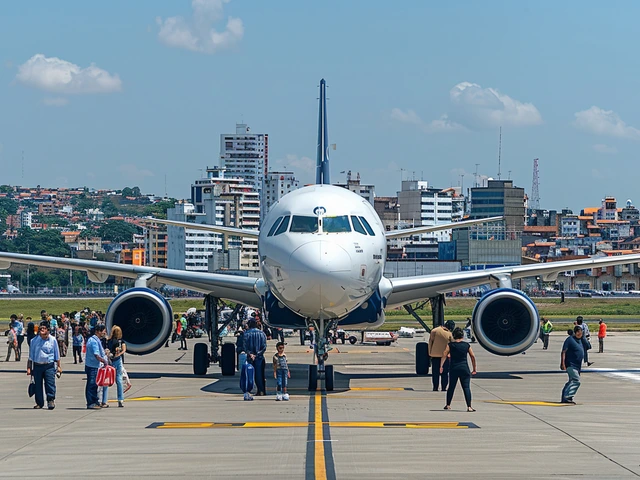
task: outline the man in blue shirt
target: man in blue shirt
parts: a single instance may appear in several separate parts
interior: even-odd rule
[[[47,322],[41,322],[39,329],[39,336],[34,337],[31,342],[27,367],[27,375],[33,375],[35,383],[35,398],[36,404],[34,408],[39,409],[43,408],[44,404],[43,385],[46,393],[48,410],[53,410],[55,407],[55,401],[56,391],[55,378],[56,370],[55,366],[56,362],[58,375],[62,373],[59,354],[59,349],[55,337],[51,336]]]
[[[562,396],[561,403],[566,403],[575,404],[573,398],[577,391],[580,385],[580,373],[584,355],[582,344],[583,328],[579,325],[574,326],[574,336],[568,336],[564,343],[562,348],[560,369],[566,371],[568,375],[568,381],[565,385],[562,391]]]
[[[87,409],[101,409],[98,397],[98,387],[96,381],[98,370],[101,364],[108,365],[108,360],[100,339],[106,335],[106,328],[104,324],[97,324],[95,328],[95,334],[87,340],[86,345],[85,371],[87,378],[87,382],[85,390]]]
[[[255,371],[255,380],[258,396],[262,396],[266,395],[265,364],[264,354],[267,346],[266,334],[257,328],[257,320],[253,316],[248,323],[249,330],[243,335],[244,349],[248,357],[249,362],[253,364]]]

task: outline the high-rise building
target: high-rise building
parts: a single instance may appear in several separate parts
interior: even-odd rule
[[[365,199],[372,205],[374,205],[375,195],[375,185],[371,184],[362,184],[360,179],[360,175],[358,172],[355,179],[353,179],[350,169],[347,173],[347,184],[335,183],[334,185],[350,190],[350,191],[359,195]]]
[[[272,205],[279,201],[283,196],[299,188],[300,182],[295,177],[293,172],[285,172],[271,171],[267,173],[265,181],[265,188],[262,197],[262,201],[265,205],[264,206],[265,213],[268,212]]]
[[[471,189],[471,203],[470,218],[475,219],[502,216],[504,217],[507,230],[511,231],[522,232],[524,227],[525,208],[524,201],[524,189],[519,187],[514,187],[512,180],[489,180],[486,187],[477,187]]]
[[[236,177],[244,179],[246,183],[250,184],[259,195],[261,200],[264,183],[268,170],[268,134],[261,134],[251,133],[249,127],[245,124],[236,124],[236,134],[220,134],[220,156],[221,166],[227,169],[227,177]],[[266,205],[262,210],[260,218],[266,215]]]
[[[429,187],[427,181],[409,180],[402,180],[402,189],[398,194],[398,201],[400,213],[400,220],[407,222],[409,227],[430,226],[442,225],[452,222],[454,190],[449,189],[443,190]],[[450,241],[451,230],[444,230],[436,232],[428,233],[420,236],[422,240],[435,239],[439,241]]]
[[[157,225],[159,226],[148,227],[144,229],[145,240],[144,238],[145,258],[148,266],[154,267],[167,268],[167,227],[163,225]]]

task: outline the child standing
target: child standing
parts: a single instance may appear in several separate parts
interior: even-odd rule
[[[273,365],[274,377],[277,381],[277,392],[276,401],[282,401],[280,400],[289,401],[289,396],[287,392],[287,388],[288,378],[290,378],[290,374],[287,362],[286,354],[284,353],[285,343],[279,341],[276,345],[277,351],[273,358]]]

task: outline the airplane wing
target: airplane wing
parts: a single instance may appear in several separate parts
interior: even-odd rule
[[[188,229],[201,230],[230,235],[257,239],[259,235],[259,230],[254,230],[231,227],[196,223],[159,219],[149,217],[144,220],[150,223],[157,223],[172,226],[188,228]]]
[[[8,269],[12,263],[33,265],[53,268],[86,271],[90,280],[94,282],[101,283],[105,281],[109,275],[113,275],[136,279],[143,276],[147,282],[164,284],[205,293],[257,308],[262,308],[261,298],[256,289],[262,283],[261,279],[232,275],[197,272],[151,267],[144,267],[98,261],[0,252],[0,269]]]
[[[425,226],[385,232],[385,238],[399,238],[408,237],[413,235],[445,230],[466,227],[473,225],[498,221],[504,218],[500,216],[495,217],[455,222],[447,224],[432,226]]]
[[[640,263],[640,254],[632,254],[612,257],[592,257],[584,259],[505,267],[475,271],[464,271],[451,273],[409,277],[388,278],[392,288],[387,300],[387,307],[401,306],[435,296],[439,294],[489,283],[498,284],[502,279],[510,277],[512,279],[536,276],[540,276],[543,281],[553,281],[562,272],[629,264]]]

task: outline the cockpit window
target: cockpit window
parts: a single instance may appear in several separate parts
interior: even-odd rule
[[[294,215],[292,219],[291,225],[290,232],[295,233],[316,233],[318,230],[318,217],[314,216],[304,216]]]
[[[373,230],[368,222],[365,217],[360,216],[359,218],[361,221],[368,234],[372,236],[375,236],[375,234]]]
[[[330,233],[342,233],[351,231],[351,226],[348,219],[347,215],[342,216],[323,217],[323,232]]]
[[[276,236],[281,234],[287,231],[289,224],[289,222],[290,216],[285,216],[277,229],[275,233]]]
[[[273,236],[276,230],[280,224],[283,218],[282,216],[279,216],[272,226],[268,233],[267,237]]]
[[[351,216],[351,218],[353,225],[354,230],[359,233],[363,235],[367,235],[367,234],[360,221],[357,216]]]

